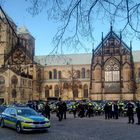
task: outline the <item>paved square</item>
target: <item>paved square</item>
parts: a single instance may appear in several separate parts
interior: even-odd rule
[[[62,122],[59,122],[54,113],[51,117],[51,121],[52,125],[48,132],[35,132],[29,133],[17,134],[16,131],[8,128],[0,128],[0,140],[140,140],[140,126],[135,124],[127,124],[127,121],[128,123],[127,117],[122,117],[117,120],[113,119],[107,120],[104,119],[104,116],[97,116],[90,118],[78,118],[74,119],[72,115],[73,114],[68,114],[66,120],[62,120]],[[137,118],[135,116],[135,123],[137,122]]]

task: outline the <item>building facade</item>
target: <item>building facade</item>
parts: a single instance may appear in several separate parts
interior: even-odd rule
[[[39,65],[34,62],[34,58],[35,40],[29,32],[25,27],[19,28],[17,28],[17,27],[11,18],[5,13],[1,7],[0,8],[0,103],[4,102],[8,104],[12,102],[26,102],[29,100],[38,99],[39,94],[40,90],[39,91],[40,83],[40,76],[41,76],[39,71],[43,68]]]
[[[23,103],[29,100],[45,100],[53,98],[58,98],[60,97],[64,100],[81,100],[85,99],[102,100],[140,100],[140,51],[132,51],[132,45],[128,46],[123,42],[121,35],[118,36],[112,29],[111,27],[109,32],[106,36],[101,38],[101,42],[96,48],[92,50],[92,53],[76,54],[61,55],[57,56],[56,55],[52,56],[48,55],[44,56],[35,56],[35,39],[25,27],[18,28],[13,21],[0,7],[0,103],[22,102]]]

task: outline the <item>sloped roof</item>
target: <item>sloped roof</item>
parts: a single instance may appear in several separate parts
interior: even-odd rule
[[[17,34],[30,34],[30,33],[26,27],[24,26],[20,27],[17,29]]]
[[[40,64],[43,65],[54,66],[63,65],[61,66],[66,65],[72,65],[70,64],[77,65],[82,65],[91,64],[92,54],[93,53],[82,53],[80,54],[69,54],[56,56],[50,55],[35,56],[35,61]],[[134,62],[140,62],[140,50],[136,50],[138,51],[133,51],[133,54]]]
[[[71,64],[75,65],[90,64],[91,64],[91,60],[92,54],[90,53],[83,53],[81,54],[72,54],[60,55],[56,56],[52,55],[36,56],[35,55],[35,60],[36,62],[41,64],[44,65],[54,66],[55,65],[71,65]]]

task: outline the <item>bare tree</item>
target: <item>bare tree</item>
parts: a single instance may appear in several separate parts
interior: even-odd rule
[[[39,14],[42,10],[46,10],[47,16],[48,14],[49,19],[58,20],[61,25],[54,37],[53,39],[54,49],[51,51],[57,53],[59,52],[63,53],[63,47],[65,46],[69,47],[74,46],[76,50],[80,45],[80,47],[84,47],[82,43],[83,38],[90,39],[90,41],[94,41],[94,37],[95,31],[94,33],[94,28],[96,28],[95,23],[98,21],[103,22],[110,22],[115,26],[121,26],[122,32],[129,30],[131,34],[135,35],[139,40],[140,38],[140,1],[138,0],[27,0],[25,1],[31,2],[32,6],[28,8],[28,11],[33,15]]]

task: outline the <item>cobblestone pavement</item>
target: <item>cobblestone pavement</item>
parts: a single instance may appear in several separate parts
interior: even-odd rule
[[[16,131],[12,129],[6,128],[0,128],[0,140],[140,140],[140,126],[135,124],[127,124],[127,118],[123,117],[116,120],[115,119],[107,120],[104,119],[104,116],[97,116],[90,118],[75,118],[75,120],[71,114],[67,114],[67,119],[62,121],[63,122],[59,122],[54,113],[51,117],[51,123],[52,125],[50,129],[46,132],[33,132],[20,134],[16,133]],[[135,119],[135,123],[137,121],[136,117]]]

